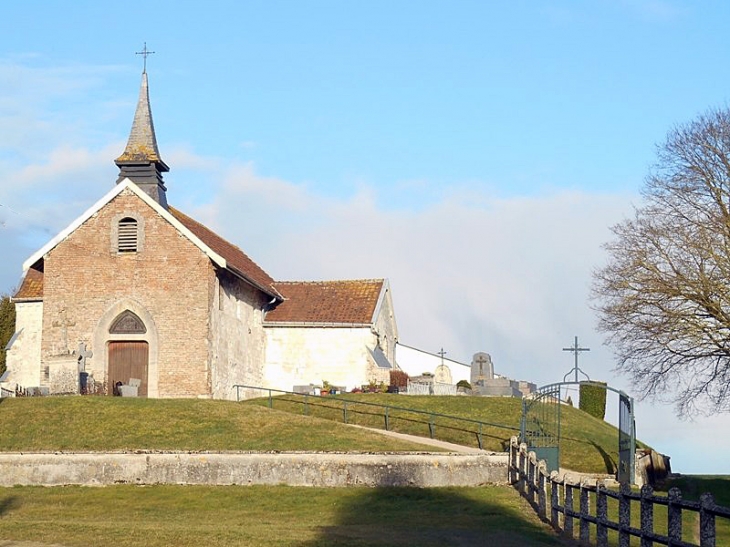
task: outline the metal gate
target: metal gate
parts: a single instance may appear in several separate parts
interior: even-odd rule
[[[619,459],[617,475],[617,479],[619,483],[633,484],[635,477],[634,459],[636,450],[635,431],[635,425],[633,407],[633,399],[621,391],[619,394]]]
[[[521,421],[521,440],[527,444],[529,450],[535,452],[538,458],[546,461],[548,473],[559,468],[560,413],[561,415],[560,393],[562,384],[551,384],[540,388],[528,398],[523,398],[523,409]]]
[[[560,461],[560,427],[561,415],[560,410],[562,405],[561,390],[564,386],[578,386],[582,384],[597,385],[619,395],[618,461],[617,479],[620,483],[633,484],[635,477],[634,463],[636,446],[633,398],[621,391],[606,385],[589,381],[587,382],[561,382],[540,387],[536,392],[523,399],[523,409],[521,421],[521,441],[526,443],[529,451],[534,451],[538,458],[546,461],[548,472],[559,469]]]

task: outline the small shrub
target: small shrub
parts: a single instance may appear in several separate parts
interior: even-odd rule
[[[466,380],[461,380],[456,384],[457,388],[461,388],[471,390],[471,386],[469,382]]]
[[[396,386],[399,388],[406,388],[408,383],[409,378],[408,374],[404,371],[400,370],[390,370],[390,385]]]
[[[579,408],[591,415],[599,419],[604,420],[605,416],[606,402],[606,384],[602,382],[595,382],[603,385],[594,385],[581,383],[580,388],[580,393]]]

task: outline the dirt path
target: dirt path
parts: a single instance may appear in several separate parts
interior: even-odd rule
[[[451,452],[460,453],[476,454],[481,453],[495,453],[480,449],[451,443],[423,437],[406,434],[374,428],[369,428],[351,424],[347,424],[351,427],[356,427],[362,429],[396,438],[403,440],[425,445],[441,448]]]

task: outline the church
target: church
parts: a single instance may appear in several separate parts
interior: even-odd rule
[[[388,383],[398,335],[388,279],[277,282],[238,247],[168,203],[167,188],[162,176],[170,170],[159,153],[150,107],[147,74],[144,70],[130,135],[124,152],[114,161],[120,171],[115,185],[93,205],[24,262],[21,285],[13,299],[16,309],[16,331],[7,347],[7,370],[1,379],[5,392],[76,393],[119,394],[123,387],[133,385],[138,396],[230,399],[261,394],[235,386],[260,386],[288,391],[325,381],[342,389],[352,389],[372,381]]]

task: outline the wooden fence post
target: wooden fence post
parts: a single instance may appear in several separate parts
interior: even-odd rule
[[[561,531],[560,513],[558,508],[560,504],[560,500],[559,496],[560,492],[560,484],[558,481],[558,471],[552,471],[550,476],[551,490],[551,523],[553,528],[557,531]]]
[[[510,454],[509,477],[509,482],[513,485],[517,483],[519,479],[518,468],[518,443],[516,437],[512,437],[510,440]]]
[[[534,452],[530,452],[528,456],[528,476],[527,480],[528,484],[528,489],[529,501],[534,507],[535,501],[535,483],[536,461],[536,456]]]
[[[715,517],[711,510],[715,505],[713,496],[709,493],[705,493],[700,496],[700,507],[699,511],[700,519],[700,547],[715,547],[716,543]]]
[[[645,534],[652,535],[654,530],[653,523],[653,501],[651,498],[653,495],[653,488],[649,485],[644,485],[641,489],[640,514],[641,530],[642,534],[640,543],[641,547],[653,547],[653,542],[650,537],[645,537]]]
[[[682,510],[681,503],[682,499],[681,492],[678,488],[674,487],[669,490],[668,495],[668,536],[670,540],[675,540],[680,541],[682,538]]]
[[[630,517],[631,511],[631,501],[628,496],[630,493],[630,489],[629,485],[624,483],[620,486],[619,509],[619,547],[630,547],[630,540],[631,536],[628,530],[630,527],[631,521]]]
[[[598,484],[596,488],[596,515],[597,519],[596,532],[596,539],[598,547],[608,547],[608,528],[606,524],[608,521],[608,508],[607,497],[605,491],[605,485]]]
[[[526,488],[527,462],[527,445],[521,442],[519,450],[519,490],[524,497],[527,493]]]
[[[584,544],[589,544],[590,540],[590,521],[585,518],[586,516],[590,516],[590,508],[589,491],[581,482],[580,491],[580,531],[579,529],[580,541]]]
[[[546,482],[547,468],[545,460],[540,460],[537,467],[538,509],[539,516],[544,522],[547,518],[547,511],[546,488],[547,490]]]
[[[573,485],[569,483],[564,478],[564,489],[565,493],[564,506],[564,530],[566,535],[572,539],[574,538],[573,531],[573,516],[568,511],[573,511]]]

